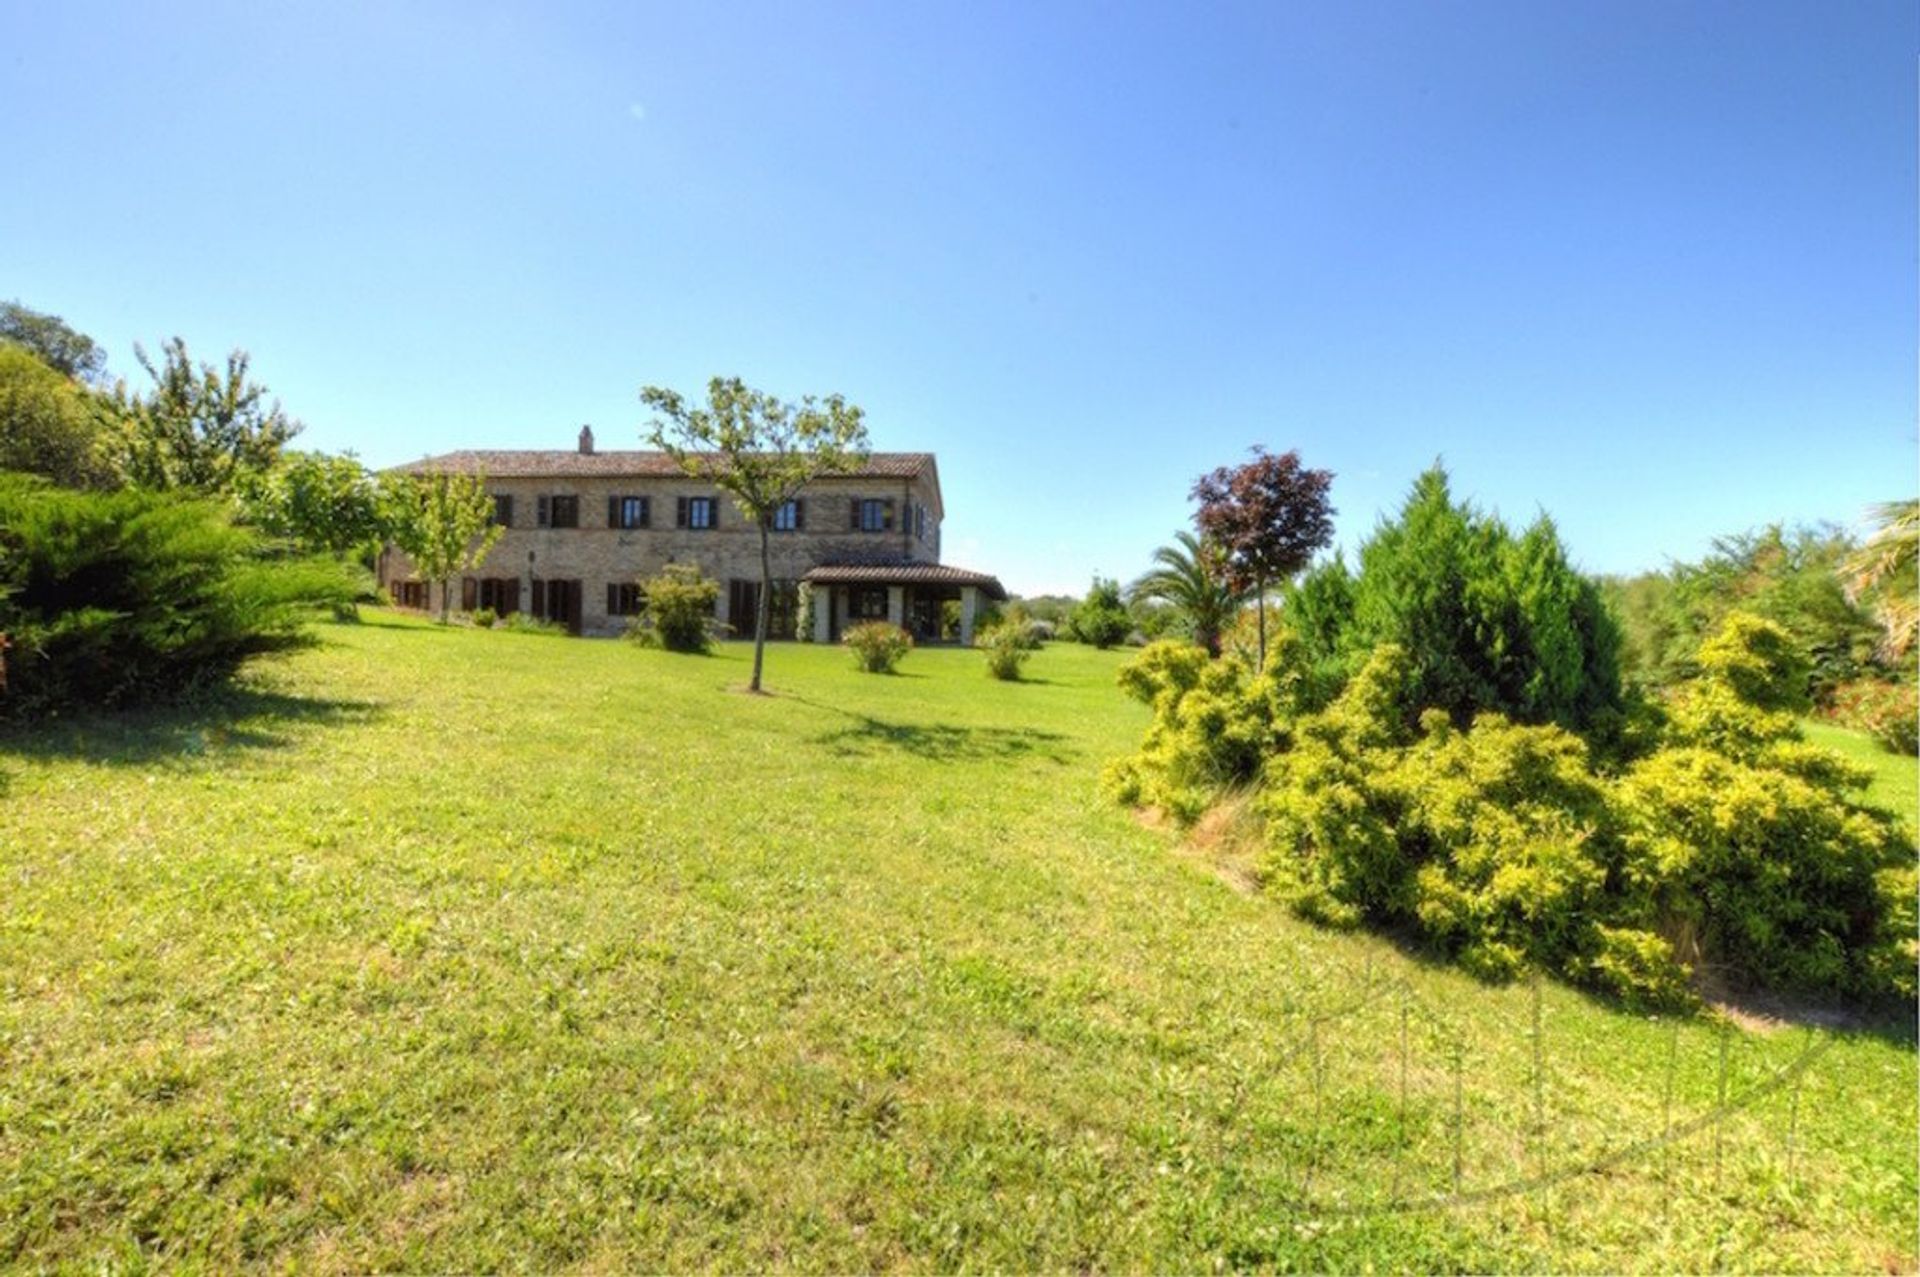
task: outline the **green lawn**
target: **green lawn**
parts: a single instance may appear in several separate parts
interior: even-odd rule
[[[1868,794],[1868,800],[1900,814],[1916,829],[1920,829],[1920,758],[1887,752],[1866,733],[1817,720],[1806,720],[1802,725],[1809,740],[1839,752],[1870,770],[1874,779]]]
[[[1119,656],[1059,644],[1034,658],[1024,685],[989,682],[977,652],[916,651],[896,678],[856,675],[842,652],[781,645],[769,655],[770,698],[742,696],[747,652],[689,659],[615,643],[448,629],[369,611],[366,624],[323,627],[321,646],[256,670],[243,693],[204,711],[58,725],[0,743],[0,1266],[138,1266],[140,1260],[327,1269],[1491,1269],[1912,1269],[1916,1234],[1916,1067],[1910,1032],[1662,1022],[1620,1013],[1556,985],[1534,988],[1488,989],[1369,937],[1319,932],[1242,892],[1097,795],[1098,765],[1135,745],[1145,714],[1112,687]]]

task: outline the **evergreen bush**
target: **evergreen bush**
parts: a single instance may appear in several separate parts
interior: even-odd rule
[[[257,533],[233,525],[224,504],[136,490],[93,492],[57,488],[29,476],[0,473],[0,632],[10,636],[7,689],[0,712],[12,717],[38,716],[79,705],[119,707],[173,695],[225,679],[249,656],[295,645],[317,607],[351,604],[354,583],[341,565],[320,560],[272,558]]]

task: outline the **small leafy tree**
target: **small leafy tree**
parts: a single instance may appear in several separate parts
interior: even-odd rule
[[[375,477],[351,454],[290,453],[270,471],[249,477],[242,485],[242,504],[249,518],[270,535],[286,538],[304,549],[342,558],[378,544],[386,534],[386,512]]]
[[[505,531],[493,521],[493,503],[480,474],[397,475],[386,485],[383,503],[391,538],[412,560],[422,577],[441,584],[440,621],[447,622],[453,575],[480,565]]]
[[[1266,661],[1266,594],[1269,587],[1290,578],[1307,566],[1314,553],[1332,542],[1334,510],[1328,499],[1333,473],[1304,467],[1296,450],[1275,456],[1256,446],[1251,461],[1238,467],[1221,467],[1197,480],[1191,494],[1199,504],[1195,519],[1202,535],[1225,550],[1229,581],[1236,589],[1253,592],[1258,610],[1259,660],[1263,669]]]
[[[1103,649],[1123,643],[1132,629],[1132,620],[1123,601],[1117,581],[1095,576],[1088,594],[1072,612],[1069,621],[1073,636],[1082,642]]]
[[[1130,594],[1133,600],[1154,600],[1169,605],[1185,618],[1195,640],[1216,658],[1221,652],[1221,636],[1241,606],[1245,595],[1229,581],[1226,553],[1217,545],[1185,531],[1175,533],[1175,544],[1158,548],[1153,556],[1156,566],[1132,584]]]
[[[683,471],[726,490],[758,530],[761,571],[750,691],[760,692],[772,589],[770,538],[776,514],[809,483],[822,475],[851,472],[865,463],[870,448],[861,410],[836,393],[820,399],[808,395],[796,406],[746,386],[739,378],[711,378],[706,407],[690,406],[677,392],[657,386],[643,387],[639,397],[657,414],[650,424],[649,441],[673,457]]]
[[[159,365],[136,343],[136,357],[155,384],[145,397],[124,400],[126,429],[120,468],[131,484],[152,489],[189,488],[205,491],[231,491],[244,473],[266,471],[278,458],[284,444],[301,430],[263,386],[249,379],[250,357],[241,349],[229,353],[224,370],[208,363],[194,364],[182,339],[175,337],[163,343]]]

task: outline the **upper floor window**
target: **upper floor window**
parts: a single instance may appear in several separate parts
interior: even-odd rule
[[[718,501],[711,497],[680,497],[678,501],[676,523],[678,527],[697,530],[709,530],[718,526]]]
[[[575,495],[539,496],[537,500],[537,524],[542,527],[559,528],[577,528],[579,524],[579,498]]]
[[[616,496],[608,499],[608,527],[620,529],[632,529],[645,528],[650,525],[650,502],[645,496]]]
[[[496,525],[503,527],[511,527],[513,522],[513,514],[514,500],[511,494],[493,494],[493,511],[492,522]]]
[[[798,531],[804,527],[804,502],[799,499],[793,499],[782,504],[775,510],[772,523],[773,529],[777,531]]]
[[[918,539],[925,539],[927,521],[926,517],[927,511],[925,505],[915,505],[914,510],[915,534]]]
[[[894,502],[890,499],[853,499],[851,506],[851,530],[865,532],[879,532],[892,530],[894,523]]]

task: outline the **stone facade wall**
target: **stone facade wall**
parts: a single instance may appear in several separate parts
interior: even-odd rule
[[[618,634],[628,619],[607,613],[607,586],[653,575],[669,563],[694,564],[721,585],[717,619],[746,629],[752,620],[729,617],[728,583],[734,579],[759,581],[759,535],[731,499],[713,486],[690,478],[490,478],[489,492],[514,497],[513,522],[480,567],[463,575],[477,579],[514,577],[520,581],[519,607],[531,610],[533,579],[579,580],[583,634]],[[938,494],[925,479],[833,478],[818,481],[803,491],[804,529],[771,534],[770,553],[774,580],[794,580],[825,560],[889,554],[937,564],[940,538]],[[889,532],[860,532],[849,529],[852,500],[892,499],[896,526]],[[575,496],[579,502],[578,528],[542,528],[535,525],[540,496]],[[718,527],[705,530],[676,528],[677,500],[682,497],[716,497]],[[649,526],[641,530],[608,526],[608,499],[623,496],[649,497]],[[416,578],[412,562],[394,546],[381,555],[378,576],[382,586]],[[458,578],[452,584],[451,607],[460,609],[463,586]],[[924,506],[924,535],[909,512]],[[430,607],[440,606],[440,586],[430,587]]]

